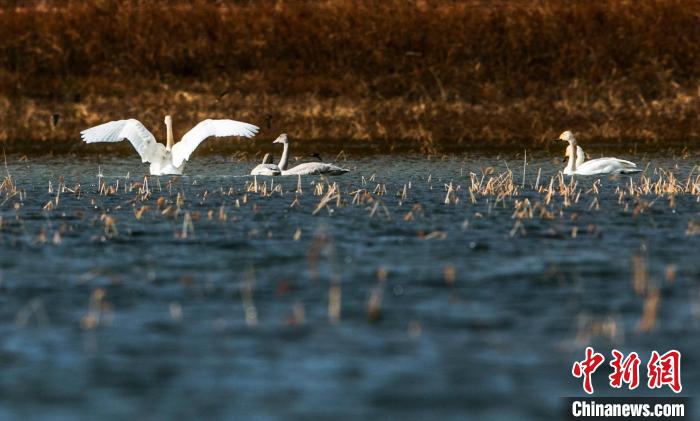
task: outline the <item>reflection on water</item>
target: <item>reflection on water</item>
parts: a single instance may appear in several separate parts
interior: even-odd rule
[[[258,192],[249,192],[251,163],[229,163],[222,159],[193,159],[184,178],[151,177],[143,187],[145,166],[127,158],[101,162],[105,185],[99,186],[95,160],[42,159],[23,162],[11,156],[8,169],[18,190],[2,193],[0,242],[0,416],[53,418],[151,416],[161,417],[260,415],[332,416],[338,414],[365,416],[481,416],[493,419],[553,417],[561,412],[562,396],[582,395],[580,381],[570,375],[571,362],[582,357],[587,343],[607,355],[612,347],[642,355],[677,347],[683,354],[683,381],[687,391],[697,387],[700,260],[696,256],[700,235],[697,195],[629,195],[629,177],[578,179],[578,194],[563,200],[558,181],[553,182],[554,198],[545,205],[546,193],[533,191],[534,184],[547,188],[562,163],[545,158],[530,162],[522,181],[523,160],[480,157],[439,161],[416,157],[370,157],[343,163],[354,172],[331,180],[338,184],[330,193],[322,177],[258,179]],[[693,163],[669,157],[651,158],[647,175],[655,180],[654,168],[671,169],[683,189]],[[501,185],[490,195],[468,193],[474,181],[486,183],[508,169],[513,171],[510,197]],[[593,377],[600,394],[616,395],[607,385],[605,369]]]

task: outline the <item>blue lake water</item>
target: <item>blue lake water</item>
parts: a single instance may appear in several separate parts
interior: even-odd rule
[[[564,396],[583,396],[581,381],[570,374],[573,361],[582,359],[588,344],[609,358],[611,348],[641,354],[643,383],[650,351],[681,350],[684,395],[692,395],[700,384],[697,366],[700,355],[700,236],[691,229],[700,221],[698,198],[695,194],[619,196],[629,188],[630,177],[579,178],[580,197],[565,206],[560,196],[534,210],[532,219],[514,217],[516,201],[542,202],[547,194],[535,191],[535,184],[547,186],[562,166],[561,160],[535,156],[523,171],[522,157],[471,156],[434,159],[418,156],[351,158],[341,164],[354,170],[340,177],[258,178],[269,194],[247,191],[253,179],[244,175],[256,164],[219,157],[194,157],[182,177],[148,177],[148,195],[138,194],[148,166],[130,158],[101,159],[64,157],[28,159],[9,155],[7,169],[17,190],[0,190],[0,418],[95,419],[137,417],[141,419],[350,416],[404,418],[549,419],[561,415]],[[694,168],[693,160],[661,155],[635,159],[655,181],[661,168],[672,171],[683,187]],[[485,181],[511,170],[517,194],[469,196],[470,173]],[[655,393],[642,386],[634,392],[614,391],[607,385],[608,361],[593,378],[597,396],[673,395],[667,388]],[[333,182],[340,193],[314,214],[328,189]],[[598,193],[587,192],[595,182]],[[539,215],[544,208],[552,219]]]

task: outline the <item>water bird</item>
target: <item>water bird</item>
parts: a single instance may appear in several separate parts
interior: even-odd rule
[[[283,153],[278,166],[281,171],[281,175],[314,175],[318,174],[333,175],[340,175],[350,171],[349,170],[332,164],[320,162],[313,162],[303,163],[288,169],[287,166],[289,155],[289,146],[290,142],[287,134],[283,133],[272,143],[279,143],[283,144]]]
[[[174,143],[172,127],[172,119],[170,115],[166,115],[164,121],[167,130],[166,145],[157,142],[154,136],[142,123],[135,119],[112,121],[81,131],[81,138],[85,143],[106,142],[118,142],[124,140],[129,140],[140,156],[143,162],[150,162],[150,175],[179,175],[183,173],[185,162],[202,141],[210,137],[240,136],[250,138],[256,135],[259,129],[256,125],[228,119],[208,119],[199,123],[184,135],[178,143]]]
[[[263,158],[262,163],[257,166],[251,171],[250,175],[254,175],[275,176],[281,175],[281,170],[277,165],[273,163],[273,159],[271,153],[266,153]]]
[[[564,131],[558,139],[569,143],[566,152],[568,159],[567,165],[563,171],[564,175],[587,175],[610,174],[630,174],[642,172],[637,167],[635,163],[625,160],[607,157],[594,159],[585,161],[585,154],[583,150],[577,143],[576,139],[571,131]]]

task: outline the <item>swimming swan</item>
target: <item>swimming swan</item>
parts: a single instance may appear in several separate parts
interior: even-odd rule
[[[568,163],[562,174],[569,175],[625,174],[631,174],[641,172],[637,167],[635,163],[625,160],[614,158],[601,158],[585,161],[585,157],[583,149],[577,145],[576,139],[571,131],[565,131],[559,136],[559,140],[565,141],[569,143],[566,152],[566,156],[568,156]]]
[[[150,175],[178,175],[182,174],[186,161],[201,142],[210,137],[238,136],[253,137],[260,129],[255,125],[228,119],[213,120],[209,119],[202,121],[185,134],[179,142],[174,145],[171,116],[167,115],[164,120],[167,130],[166,146],[157,142],[153,134],[145,128],[143,124],[135,119],[112,121],[81,131],[81,139],[87,143],[102,142],[117,142],[125,139],[129,140],[139,154],[143,162],[150,162]]]
[[[350,171],[332,164],[317,162],[302,163],[292,168],[287,169],[289,150],[289,140],[287,135],[283,133],[272,143],[282,143],[284,146],[283,153],[278,166],[281,171],[281,175],[314,175],[318,174],[333,175],[340,175]]]
[[[272,163],[272,158],[270,154],[266,153],[261,164],[257,166],[251,171],[250,175],[254,175],[275,176],[281,175],[281,171],[277,165]]]

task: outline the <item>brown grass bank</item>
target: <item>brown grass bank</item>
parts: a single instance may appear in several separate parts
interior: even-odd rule
[[[631,140],[653,144],[671,141],[698,142],[700,135],[700,1],[667,0],[645,1],[459,1],[341,0],[311,1],[140,1],[136,0],[46,1],[19,1],[0,7],[0,139],[21,150],[42,140],[56,149],[75,149],[79,130],[108,119],[136,117],[161,134],[163,113],[174,113],[177,127],[183,129],[205,116],[230,117],[253,122],[265,128],[260,136],[271,138],[283,130],[306,140],[325,140],[329,147],[439,151],[489,145],[541,144],[568,127],[580,133],[580,139]],[[239,142],[239,146],[256,147],[260,144]]]

